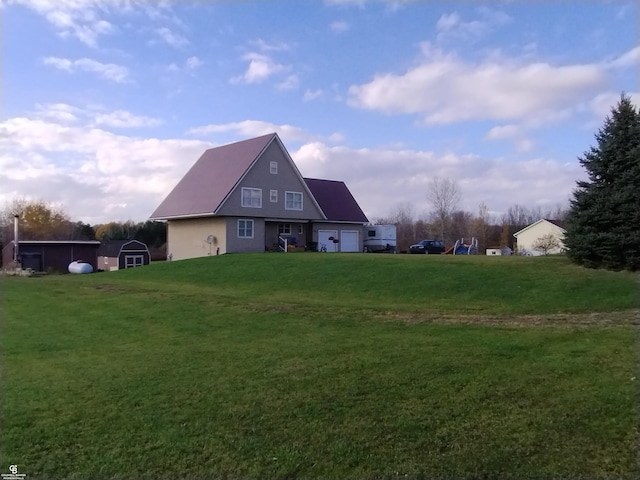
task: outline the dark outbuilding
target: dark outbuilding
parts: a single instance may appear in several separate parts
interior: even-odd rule
[[[53,271],[67,274],[69,264],[74,261],[79,261],[90,264],[96,271],[98,263],[97,261],[99,241],[20,241],[18,243],[18,259],[23,269],[29,268],[37,272],[44,272]],[[3,267],[7,267],[13,262],[15,249],[15,241],[11,241],[2,250]]]
[[[150,253],[146,244],[136,240],[112,240],[103,242],[98,251],[98,268],[102,270],[114,270],[137,267],[150,264]]]

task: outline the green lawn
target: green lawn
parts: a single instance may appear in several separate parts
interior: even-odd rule
[[[246,478],[279,479],[453,478],[457,479],[506,478],[627,479],[638,478],[638,277],[630,273],[588,270],[572,266],[563,257],[507,258],[316,253],[230,255],[154,265],[132,270],[80,276],[49,276],[38,278],[3,278],[0,471],[6,474],[13,463],[29,478],[102,479]]]

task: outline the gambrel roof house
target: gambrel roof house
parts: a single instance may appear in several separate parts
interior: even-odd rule
[[[536,241],[546,235],[553,235],[558,241],[559,247],[550,249],[547,254],[556,254],[561,253],[564,249],[563,243],[565,231],[562,221],[546,219],[541,219],[513,234],[517,242],[516,249],[518,254],[522,254],[535,256],[542,255],[543,252],[534,248],[534,245]]]
[[[227,253],[263,251],[278,247],[280,237],[290,244],[326,251],[363,251],[362,228],[369,221],[343,181],[304,179],[276,133],[259,137],[210,149],[203,154],[152,214],[150,219],[167,221],[167,257],[175,260]]]

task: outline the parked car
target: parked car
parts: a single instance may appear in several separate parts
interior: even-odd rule
[[[445,247],[443,242],[438,240],[422,240],[415,244],[410,246],[410,253],[415,254],[440,254],[445,251]]]

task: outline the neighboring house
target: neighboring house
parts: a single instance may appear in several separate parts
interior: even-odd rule
[[[103,242],[98,249],[98,269],[110,271],[147,265],[150,263],[150,252],[145,244],[136,240],[112,240]]]
[[[167,257],[174,260],[237,252],[259,252],[278,247],[279,237],[286,238],[289,243],[314,249],[323,247],[328,251],[363,251],[362,230],[368,220],[343,182],[303,178],[278,136],[275,133],[210,149],[202,155],[149,218],[167,221]]]
[[[547,235],[551,235],[558,240],[559,246],[551,249],[546,253],[551,254],[556,254],[561,253],[564,249],[563,243],[565,231],[563,227],[563,223],[559,221],[546,219],[541,219],[536,222],[513,234],[516,239],[516,252],[521,255],[531,255],[535,256],[542,255],[542,251],[534,249],[535,242]]]
[[[18,240],[18,257],[23,269],[29,268],[37,272],[55,271],[62,273],[68,273],[68,265],[74,261],[81,261],[90,264],[95,271],[97,267],[97,253],[100,245],[100,241],[29,241]],[[13,262],[15,241],[11,241],[3,249],[2,254],[3,264],[5,268]]]

